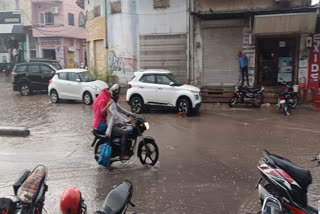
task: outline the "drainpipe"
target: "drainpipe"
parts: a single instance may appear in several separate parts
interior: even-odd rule
[[[108,49],[108,0],[105,0],[105,26],[106,30],[105,35],[106,45],[106,49]]]
[[[191,37],[190,28],[190,1],[192,0],[186,0],[186,28],[188,33],[187,34],[187,73],[188,73],[187,77],[187,81],[190,85],[191,81],[191,75],[190,58],[191,58],[190,51],[190,39],[191,41],[190,35]]]
[[[190,68],[191,78],[191,82],[194,83],[194,18],[195,17],[191,16],[191,12],[195,11],[194,10],[194,0],[189,0],[189,19],[190,25],[189,23],[190,29],[189,27],[190,41],[190,49],[189,47],[190,53]]]

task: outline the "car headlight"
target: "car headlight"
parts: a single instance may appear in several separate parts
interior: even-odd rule
[[[191,92],[195,94],[199,94],[199,91],[195,91],[191,90]]]
[[[150,126],[149,128],[149,124],[150,123],[146,122],[144,124],[146,128],[146,130],[149,130]]]

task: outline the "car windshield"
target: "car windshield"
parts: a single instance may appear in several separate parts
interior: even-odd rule
[[[83,71],[85,72],[80,72],[79,75],[81,79],[82,82],[90,82],[95,81],[94,77],[87,71]]]
[[[174,84],[177,86],[179,86],[184,85],[171,73],[169,73],[168,76],[171,81],[175,83]]]
[[[51,62],[50,64],[55,68],[58,70],[63,69],[60,65],[59,63],[55,62]]]

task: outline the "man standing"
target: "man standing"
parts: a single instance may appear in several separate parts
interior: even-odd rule
[[[248,60],[247,56],[240,51],[239,50],[237,54],[239,58],[239,60],[240,70],[242,74],[242,84],[244,84],[244,78],[246,75],[247,86],[249,87],[248,70]]]

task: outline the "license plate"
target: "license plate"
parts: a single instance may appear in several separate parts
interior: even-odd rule
[[[280,100],[280,104],[283,104],[287,101],[284,100]]]

